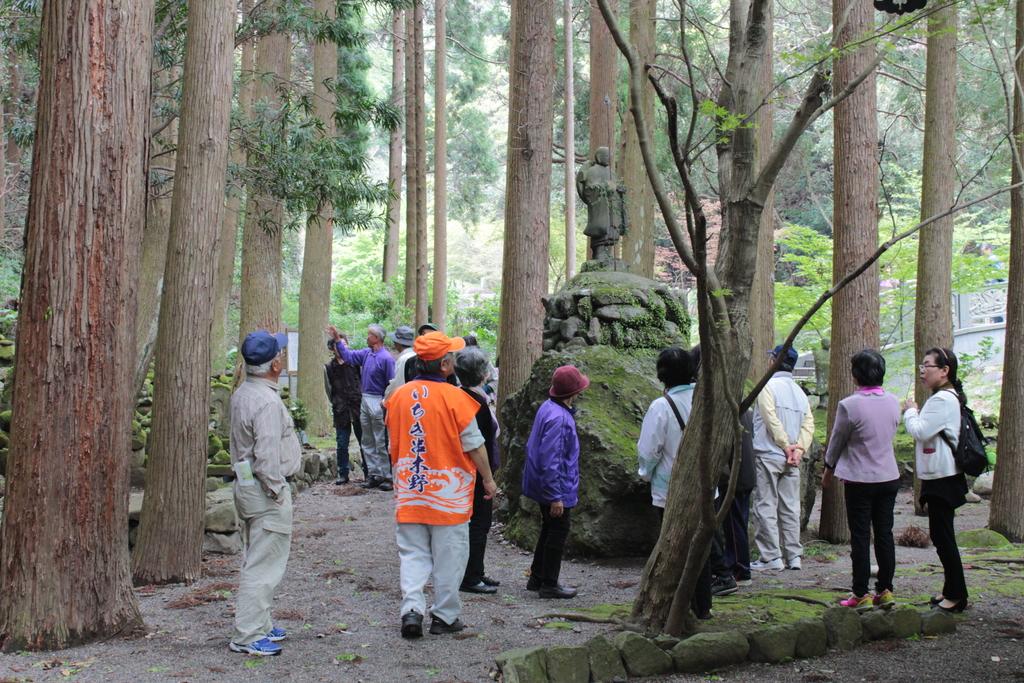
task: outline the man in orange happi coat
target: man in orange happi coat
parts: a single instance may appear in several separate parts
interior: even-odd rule
[[[406,638],[420,637],[426,608],[424,586],[433,575],[434,603],[430,609],[432,616],[430,634],[454,633],[463,630],[459,589],[468,557],[468,522],[471,517],[476,476],[481,476],[487,499],[493,497],[497,489],[475,416],[480,406],[467,394],[445,380],[454,372],[455,353],[466,346],[461,338],[449,338],[440,332],[431,332],[416,338],[413,348],[416,354],[417,373],[413,380],[398,388],[385,402],[396,503],[397,541],[400,558],[400,582],[403,595],[401,610],[401,635]]]

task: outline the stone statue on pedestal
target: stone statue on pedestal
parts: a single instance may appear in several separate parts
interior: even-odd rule
[[[586,163],[578,172],[576,178],[576,189],[580,198],[587,206],[588,217],[584,234],[589,237],[593,260],[614,269],[614,247],[622,235],[626,233],[628,225],[625,198],[626,188],[609,168],[610,152],[607,147],[601,147],[596,150],[594,161]]]

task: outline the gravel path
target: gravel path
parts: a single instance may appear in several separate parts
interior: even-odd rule
[[[465,596],[463,619],[471,628],[456,636],[427,636],[416,642],[399,638],[398,564],[390,494],[320,483],[297,497],[294,540],[288,571],[276,597],[275,621],[290,632],[282,657],[250,658],[228,652],[239,557],[207,557],[205,578],[196,585],[136,589],[148,632],[144,637],[121,639],[58,652],[0,655],[0,682],[64,680],[95,681],[431,681],[489,681],[495,655],[508,648],[541,644],[581,644],[594,634],[611,631],[610,625],[576,622],[548,628],[538,617],[552,611],[572,611],[607,603],[629,603],[634,595],[644,559],[565,563],[562,580],[581,589],[578,599],[551,604],[524,590],[529,554],[501,541],[500,528],[493,531],[487,558],[488,573],[503,582],[497,597]],[[799,681],[1024,680],[1024,615],[1024,579],[1018,565],[986,566],[968,571],[974,607],[966,613],[955,636],[911,642],[879,642],[848,653],[776,666],[750,665],[721,672],[716,680]],[[764,588],[839,590],[849,583],[848,549],[814,544],[801,572],[782,572],[760,579],[732,600],[741,602]],[[937,588],[935,551],[898,548],[897,595],[924,595]],[[957,522],[958,529],[982,527],[987,519],[987,503],[967,507]],[[897,528],[925,522],[911,516],[908,491],[899,495]],[[700,677],[671,676],[663,681],[706,680]]]

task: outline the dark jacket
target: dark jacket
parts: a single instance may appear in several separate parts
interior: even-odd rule
[[[753,444],[752,440],[753,428],[753,421],[752,414],[750,410],[741,417],[741,423],[743,427],[740,467],[737,483],[736,491],[740,493],[751,492],[756,486],[756,475],[754,467]],[[731,460],[726,463],[718,484],[719,495],[724,495],[728,487]]]
[[[480,405],[476,417],[476,422],[484,439],[489,462],[492,472],[496,472],[500,465],[500,458],[498,444],[495,437],[496,433],[496,425],[486,398],[468,388],[461,388]]]
[[[325,389],[334,413],[340,413],[354,407],[359,408],[361,401],[361,376],[359,367],[348,363],[339,363],[336,358],[324,365],[324,373]]]

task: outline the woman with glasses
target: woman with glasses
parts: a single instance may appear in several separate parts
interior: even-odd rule
[[[958,359],[950,349],[932,348],[927,351],[919,367],[920,379],[933,392],[919,412],[913,399],[903,402],[905,430],[915,439],[916,471],[921,482],[920,503],[927,508],[930,536],[943,566],[945,579],[942,593],[931,600],[932,605],[946,612],[961,612],[966,608],[968,595],[954,527],[955,510],[966,502],[967,485],[964,473],[957,468],[953,453],[959,439],[961,416],[960,407],[965,398],[962,385],[957,377]]]
[[[894,505],[900,482],[893,442],[900,420],[899,399],[882,388],[886,366],[885,359],[876,350],[864,349],[851,358],[851,373],[858,388],[854,393],[839,402],[825,457],[822,487],[829,488],[834,477],[845,482],[844,492],[848,523],[851,537],[852,594],[839,604],[862,612],[877,606],[887,610],[894,606],[893,581],[895,570],[895,548],[893,535]],[[874,597],[869,592],[871,531],[874,535],[874,548],[878,569]]]

